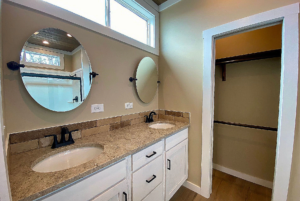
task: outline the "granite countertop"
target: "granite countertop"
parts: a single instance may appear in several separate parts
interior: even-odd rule
[[[53,150],[49,147],[34,150],[10,156],[9,172],[9,176],[13,201],[21,200],[26,201],[33,200],[52,192],[105,167],[125,157],[135,153],[157,142],[162,139],[188,127],[189,127],[189,123],[173,121],[158,121],[161,122],[168,122],[176,125],[175,127],[168,129],[155,129],[149,128],[149,124],[143,123],[138,124],[115,130],[94,135],[84,138],[76,140],[75,144]],[[63,151],[83,146],[99,144],[104,147],[104,151],[96,158],[88,162],[72,168],[55,172],[45,173],[39,173],[32,170],[32,165],[41,160],[46,155],[51,155]]]

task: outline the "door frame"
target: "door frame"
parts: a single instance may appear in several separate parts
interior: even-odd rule
[[[201,185],[201,193],[204,197],[209,198],[212,191],[212,172],[213,164],[212,160],[213,152],[214,92],[215,80],[215,39],[238,33],[270,26],[275,24],[282,23],[282,46],[281,69],[280,94],[277,142],[275,172],[274,177],[272,201],[279,201],[287,200],[292,160],[293,148],[296,123],[297,96],[298,88],[299,47],[299,3],[296,3],[241,19],[211,29],[203,31],[204,47],[203,82],[202,122],[202,144]]]

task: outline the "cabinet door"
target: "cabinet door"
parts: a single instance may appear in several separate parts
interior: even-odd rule
[[[104,192],[94,199],[91,201],[129,201],[128,195],[129,196],[127,187],[126,182],[124,179],[123,181]]]
[[[188,175],[188,140],[184,140],[184,141],[180,143],[168,151],[166,153],[166,199],[167,201],[171,199],[171,198],[186,180]]]

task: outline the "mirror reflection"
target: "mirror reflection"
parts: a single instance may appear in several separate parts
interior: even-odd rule
[[[148,57],[146,57],[141,60],[137,69],[136,76],[136,87],[137,93],[141,101],[145,103],[150,103],[156,95],[157,87],[158,76],[157,67],[155,63],[152,58]]]
[[[63,112],[72,110],[78,107],[88,96],[92,82],[92,78],[90,74],[92,70],[88,55],[82,46],[71,34],[59,29],[51,28],[47,28],[38,31],[32,34],[23,47],[20,57],[20,63],[25,64],[26,67],[20,69],[23,82],[27,90],[33,99],[42,106],[52,111]]]

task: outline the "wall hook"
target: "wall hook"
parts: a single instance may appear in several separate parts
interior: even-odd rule
[[[24,68],[26,66],[24,64],[20,64],[16,62],[12,61],[11,61],[7,63],[7,67],[11,70],[15,71],[20,69],[20,67]]]
[[[129,81],[132,82],[138,80],[138,79],[131,77],[130,76]]]

